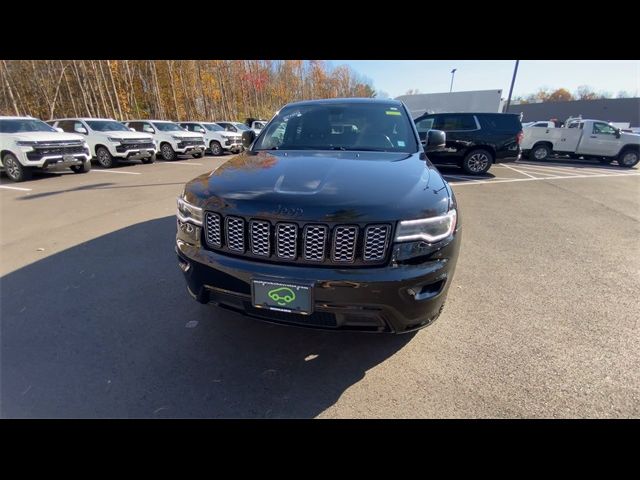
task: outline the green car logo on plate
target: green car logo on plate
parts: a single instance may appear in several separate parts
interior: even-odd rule
[[[275,302],[279,305],[283,306],[288,304],[295,300],[296,296],[294,292],[289,288],[285,287],[281,287],[276,289],[270,290],[267,295]]]

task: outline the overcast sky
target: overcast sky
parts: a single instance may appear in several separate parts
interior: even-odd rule
[[[495,60],[408,61],[400,60],[329,60],[334,67],[345,63],[351,66],[354,70],[370,79],[376,91],[383,91],[392,97],[400,96],[410,89],[417,89],[422,93],[449,92],[452,68],[457,68],[453,85],[454,91],[503,89],[503,97],[507,97],[516,60],[499,61]],[[536,91],[543,86],[551,89],[566,88],[573,93],[581,85],[588,85],[598,92],[605,91],[615,95],[622,89],[635,96],[640,95],[640,60],[622,61],[564,61],[520,60],[513,96],[525,96]]]

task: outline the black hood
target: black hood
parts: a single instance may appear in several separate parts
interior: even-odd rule
[[[294,220],[336,222],[380,222],[429,217],[444,213],[449,209],[451,194],[448,186],[439,173],[428,161],[420,159],[422,154],[375,152],[305,151],[272,151],[258,153],[246,152],[235,157],[210,173],[204,174],[186,184],[186,200],[211,211],[278,220]]]

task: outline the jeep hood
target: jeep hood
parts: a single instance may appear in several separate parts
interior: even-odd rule
[[[245,152],[228,161],[210,173],[199,176],[185,186],[186,201],[217,212],[272,219],[335,222],[357,222],[390,221],[428,217],[445,213],[449,208],[451,194],[448,186],[435,168],[418,153],[295,151],[272,151],[257,153]]]

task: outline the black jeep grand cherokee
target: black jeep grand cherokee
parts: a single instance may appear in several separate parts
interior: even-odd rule
[[[400,333],[424,327],[434,321],[441,313],[454,271],[460,242],[460,217],[453,192],[427,158],[405,105],[393,100],[361,99],[333,99],[291,103],[282,108],[256,138],[252,130],[242,134],[247,150],[211,172],[189,181],[178,201],[176,253],[190,293],[199,302],[210,303],[268,321],[305,326]]]

